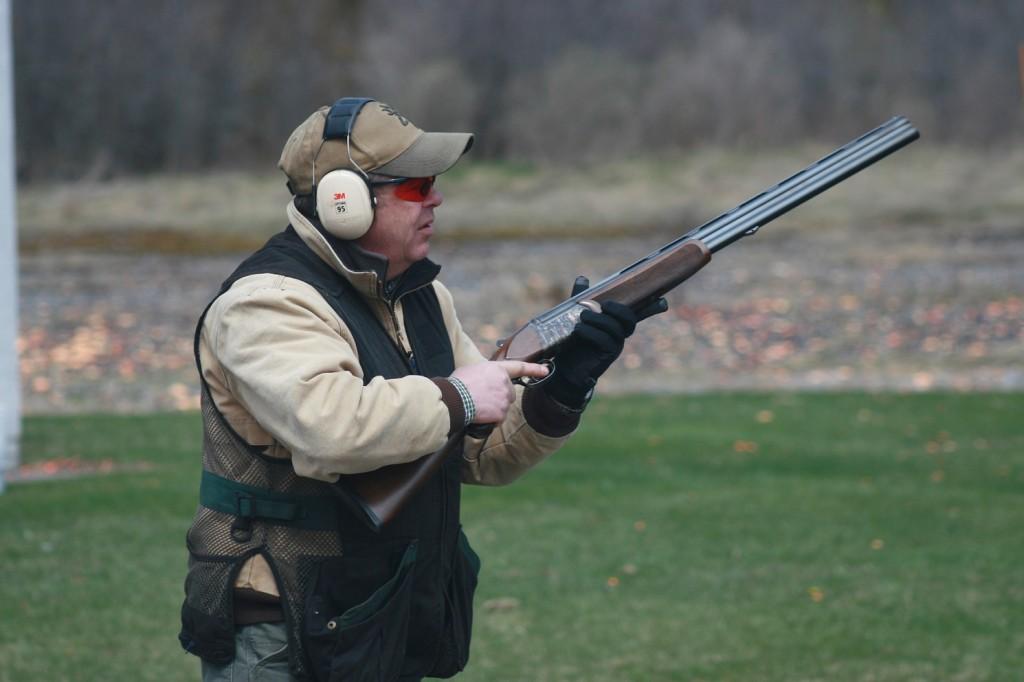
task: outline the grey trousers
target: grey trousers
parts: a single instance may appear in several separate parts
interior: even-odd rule
[[[286,629],[284,621],[276,623],[262,623],[237,627],[235,636],[236,652],[235,660],[225,665],[217,665],[202,661],[202,682],[294,682],[294,678],[289,674]],[[410,678],[403,677],[401,682],[416,682],[422,679],[418,677]]]
[[[236,654],[234,661],[225,665],[217,665],[202,661],[202,682],[294,682],[294,678],[289,674],[286,627],[282,621],[277,623],[261,623],[237,627],[235,636]]]

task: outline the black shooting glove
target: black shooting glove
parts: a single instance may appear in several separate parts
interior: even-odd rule
[[[664,298],[658,298],[635,311],[629,306],[613,301],[606,301],[601,304],[602,312],[598,313],[590,310],[583,311],[579,321],[572,334],[562,345],[554,356],[554,373],[541,383],[547,393],[559,403],[573,409],[581,409],[586,403],[598,379],[621,354],[626,339],[633,333],[638,322],[668,309]],[[572,295],[580,293],[590,286],[585,277],[578,277],[574,285]]]

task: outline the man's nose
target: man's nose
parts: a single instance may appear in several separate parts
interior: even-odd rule
[[[425,206],[432,208],[439,206],[443,203],[444,198],[442,193],[435,187],[430,188],[432,189],[423,202]]]

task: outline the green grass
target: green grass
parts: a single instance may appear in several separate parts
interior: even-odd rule
[[[596,401],[571,445],[517,484],[503,489],[467,488],[463,524],[484,561],[471,662],[463,680],[1011,680],[1024,668],[1024,429],[1024,394],[936,394],[908,395],[848,393],[620,398]],[[199,441],[198,417],[178,414],[140,417],[58,417],[25,420],[24,460],[69,456],[152,462],[152,470],[75,480],[13,485],[0,499],[0,680],[197,680],[198,662],[179,651],[175,638],[185,559],[183,537],[195,504]]]

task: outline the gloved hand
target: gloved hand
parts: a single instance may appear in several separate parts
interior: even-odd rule
[[[601,304],[602,312],[598,313],[588,310],[583,311],[579,321],[572,334],[562,345],[554,357],[554,373],[543,384],[547,393],[558,402],[573,409],[583,408],[598,379],[621,354],[626,339],[633,333],[638,322],[668,309],[664,298],[659,298],[645,305],[638,312],[626,305],[613,301],[606,301]],[[574,285],[572,296],[588,288],[587,278],[579,277]]]

